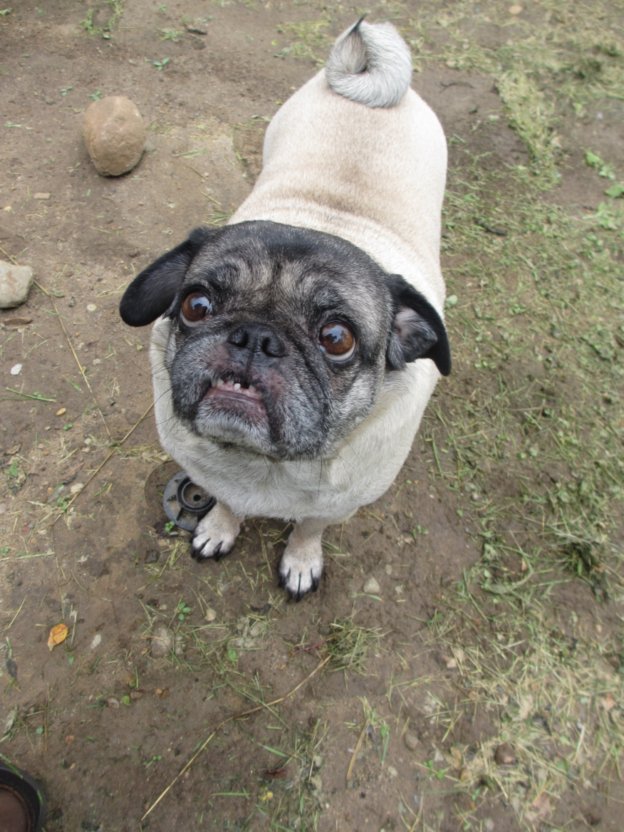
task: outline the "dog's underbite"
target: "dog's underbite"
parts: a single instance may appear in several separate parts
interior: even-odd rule
[[[450,373],[450,350],[443,321],[444,287],[439,261],[441,212],[446,176],[446,141],[436,115],[412,89],[410,51],[392,25],[358,22],[337,40],[325,67],[280,108],[267,129],[263,152],[263,169],[250,195],[223,228],[200,228],[141,272],[128,287],[119,305],[123,320],[134,327],[154,323],[150,352],[158,433],[163,447],[194,481],[218,500],[195,528],[191,551],[196,560],[217,559],[231,551],[245,516],[287,519],[294,524],[279,566],[280,584],[297,600],[318,587],[323,569],[322,534],[327,525],[345,521],[361,506],[375,501],[389,488],[404,462],[438,377]]]

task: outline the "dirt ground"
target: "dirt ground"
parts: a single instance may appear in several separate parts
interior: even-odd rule
[[[146,330],[130,330],[118,318],[119,297],[132,276],[198,224],[222,222],[248,193],[259,167],[263,129],[281,102],[315,71],[317,54],[362,10],[346,4],[271,2],[17,0],[0,12],[0,257],[33,267],[36,283],[25,306],[0,313],[0,450],[3,472],[0,484],[0,622],[3,644],[0,713],[0,753],[43,780],[49,799],[48,832],[151,830],[434,830],[619,829],[623,793],[610,777],[608,790],[588,781],[526,819],[503,790],[479,802],[462,783],[462,764],[452,767],[453,748],[478,747],[497,734],[500,712],[470,701],[457,676],[458,657],[432,639],[431,621],[450,610],[458,583],[483,553],[472,510],[477,498],[452,487],[440,473],[434,444],[421,436],[393,489],[379,502],[327,536],[327,570],[319,592],[295,605],[277,587],[276,570],[287,530],[279,524],[249,520],[232,555],[218,563],[196,564],[189,556],[188,538],[166,526],[161,504],[162,486],[177,469],[158,447],[152,416]],[[451,166],[459,170],[460,153],[490,154],[494,165],[527,159],[526,147],[504,119],[500,96],[489,77],[437,58],[435,37],[414,84],[438,113],[451,142]],[[123,93],[135,101],[149,127],[146,153],[136,169],[119,179],[98,176],[81,142],[81,118],[91,99]],[[567,584],[554,599],[580,619],[617,633],[622,607],[598,614],[595,595],[580,582]],[[440,383],[434,408],[475,395],[475,374],[462,371],[461,357],[453,377]],[[600,195],[591,170],[579,164],[577,178],[568,174],[556,199],[595,202]],[[607,111],[600,128],[600,151],[621,156],[621,110]],[[371,8],[371,20],[392,16],[399,25],[417,12],[417,3],[379,4]],[[486,18],[473,20],[473,38],[504,43],[510,32]],[[49,628],[63,622],[70,628],[66,642],[49,650]],[[431,718],[433,712],[456,714],[452,721]],[[497,637],[491,618],[482,639]],[[155,648],[154,633],[166,643],[161,656]]]

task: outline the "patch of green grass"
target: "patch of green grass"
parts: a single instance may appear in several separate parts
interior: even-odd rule
[[[89,8],[85,17],[81,22],[81,26],[90,36],[98,36],[104,39],[110,39],[120,20],[123,15],[124,9],[124,0],[104,0],[95,6]]]
[[[161,40],[165,41],[178,42],[182,36],[183,32],[179,30],[170,28],[165,28],[160,30],[160,34]]]
[[[169,57],[165,57],[161,59],[154,59],[149,62],[159,71],[163,71],[170,64],[171,60]]]
[[[471,381],[474,394],[437,414],[444,425],[444,436],[435,431],[429,440],[436,451],[439,469],[457,492],[468,494],[479,513],[481,529],[493,540],[532,551],[532,557],[559,556],[569,540],[584,541],[600,559],[607,556],[609,531],[613,531],[624,494],[624,470],[614,420],[621,397],[623,371],[616,359],[622,306],[618,259],[623,223],[620,208],[613,203],[608,214],[573,215],[543,202],[539,188],[530,188],[519,169],[496,173],[479,167],[468,181],[452,181],[447,206],[447,279],[460,302],[447,312],[460,362],[457,373]],[[501,227],[504,236],[488,233],[474,217],[485,217],[487,227]],[[513,213],[507,207],[510,191],[516,191]],[[522,523],[513,519],[521,511]]]
[[[492,78],[503,103],[508,122],[525,143],[531,159],[531,170],[535,180],[547,189],[557,182],[557,162],[561,157],[561,126],[568,117],[582,118],[593,103],[602,99],[623,99],[622,64],[624,41],[621,30],[613,25],[612,7],[608,2],[563,4],[547,0],[527,14],[525,8],[519,15],[510,15],[509,6],[489,4],[485,10],[476,0],[459,0],[441,11],[437,5],[421,6],[418,17],[409,17],[402,30],[408,39],[422,44],[423,54],[416,54],[416,61],[441,59],[450,67],[465,71],[475,71]],[[489,29],[486,42],[481,36],[479,26]],[[405,3],[404,16],[410,15]],[[434,44],[427,55],[426,46]]]
[[[318,65],[323,64],[333,40],[327,31],[331,21],[326,17],[315,20],[310,20],[297,23],[285,23],[278,26],[278,32],[290,39],[288,45],[281,48],[275,55],[280,58],[291,57],[301,60],[311,61]]]
[[[569,635],[570,622],[554,625],[549,615],[526,603],[498,605],[495,616],[477,595],[470,593],[470,606],[458,609],[455,616],[432,622],[432,643],[455,651],[460,684],[467,694],[472,708],[480,708],[491,714],[492,734],[474,745],[456,744],[446,753],[444,764],[436,767],[453,777],[452,791],[469,793],[474,811],[482,802],[500,795],[510,804],[523,828],[530,829],[535,822],[548,819],[558,800],[574,785],[582,789],[587,777],[592,777],[592,786],[617,776],[617,765],[624,751],[620,713],[622,678],[614,664],[616,644],[598,634]],[[455,714],[442,710],[432,715],[432,721],[451,731]],[[507,749],[503,758],[498,754],[501,748]],[[475,608],[482,617],[475,618]]]

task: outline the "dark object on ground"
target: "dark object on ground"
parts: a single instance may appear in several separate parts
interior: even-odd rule
[[[45,814],[45,802],[41,787],[33,778],[6,762],[0,762],[0,831],[5,832],[37,832],[41,830]]]
[[[180,471],[169,481],[165,487],[163,499],[163,506],[167,517],[179,527],[193,533],[198,522],[214,507],[216,500],[208,494],[199,486],[195,484],[185,472]]]

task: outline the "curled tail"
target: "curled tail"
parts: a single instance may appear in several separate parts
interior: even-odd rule
[[[335,92],[349,99],[373,108],[394,106],[400,102],[411,84],[412,64],[409,48],[391,23],[367,24],[361,19],[337,40],[329,56],[325,70],[328,83]]]

